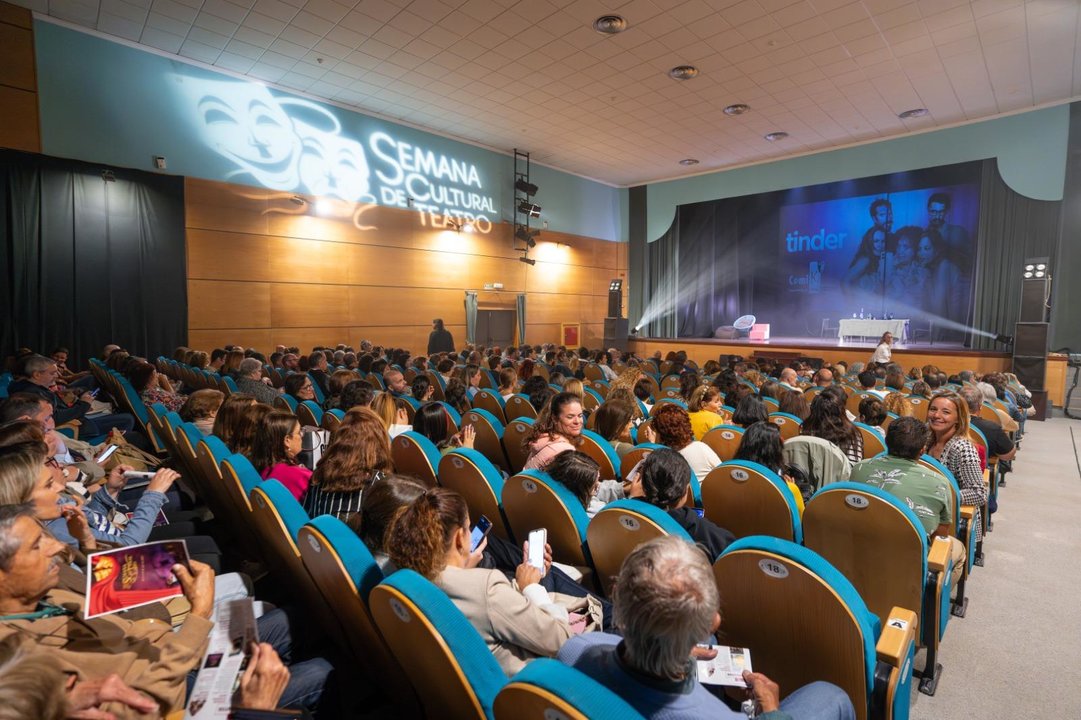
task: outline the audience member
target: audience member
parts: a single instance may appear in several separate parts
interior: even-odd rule
[[[1000,460],[1012,461],[1016,454],[1017,448],[999,423],[979,416],[979,412],[983,402],[982,393],[976,388],[969,385],[961,388],[959,393],[968,406],[971,424],[982,432],[987,440],[988,445],[987,450],[989,457],[996,457]]]
[[[674,403],[665,403],[653,413],[651,429],[659,442],[678,452],[688,464],[700,483],[714,467],[722,462],[714,450],[704,443],[694,439],[689,415],[686,410]]]
[[[352,516],[347,522],[369,549],[384,575],[388,575],[398,569],[390,559],[385,543],[389,529],[395,517],[408,505],[425,492],[426,487],[411,477],[396,475],[386,475],[381,481],[372,485],[362,496],[360,512]]]
[[[338,408],[344,411],[357,407],[370,407],[375,396],[373,384],[366,380],[352,380],[346,384],[343,388],[339,399]]]
[[[914,417],[899,418],[891,423],[886,433],[887,454],[865,460],[853,467],[850,481],[866,483],[884,490],[903,502],[915,513],[929,537],[945,537],[951,541],[951,565],[957,581],[964,566],[966,555],[964,545],[951,535],[950,528],[954,521],[953,491],[948,480],[940,474],[921,465],[918,461],[932,441],[932,433],[926,425]]]
[[[212,433],[220,439],[230,448],[231,452],[238,452],[234,448],[233,437],[246,409],[257,403],[254,397],[243,393],[234,393],[224,398],[215,418]]]
[[[251,452],[251,461],[263,479],[277,479],[298,501],[302,499],[310,483],[312,471],[298,463],[297,458],[302,447],[302,436],[301,425],[293,413],[285,411],[273,410],[264,418],[260,429],[255,437]]]
[[[711,561],[716,559],[728,545],[735,541],[734,535],[696,512],[690,494],[691,468],[680,454],[668,447],[651,453],[640,463],[638,473],[629,478],[627,496],[641,499],[667,512],[706,552]]]
[[[59,372],[54,361],[41,355],[31,354],[19,360],[14,379],[8,387],[8,394],[23,392],[37,395],[49,402],[53,409],[53,417],[58,426],[76,420],[80,422],[82,435],[89,437],[101,436],[114,428],[122,432],[130,442],[146,449],[146,439],[134,431],[134,417],[123,413],[88,416],[93,398],[90,392],[84,392],[76,397],[70,405],[64,401],[53,391]]]
[[[264,379],[262,375],[263,370],[262,363],[254,358],[245,358],[239,365],[235,382],[239,391],[251,395],[260,403],[273,404],[279,395],[278,391],[272,387],[268,379]]]
[[[382,421],[391,439],[402,433],[413,429],[409,417],[409,406],[406,400],[389,392],[383,392],[372,401],[372,408]]]
[[[717,633],[722,620],[718,612],[720,601],[711,566],[701,552],[677,538],[665,537],[641,544],[626,557],[613,591],[615,623],[624,636],[601,633],[578,635],[564,644],[557,657],[619,695],[644,717],[653,720],[698,720],[702,718],[741,719],[746,716],[729,708],[698,682],[694,656],[697,644]],[[743,677],[761,710],[760,718],[812,720],[854,720],[855,712],[849,697],[839,688],[826,682],[815,682],[798,689],[782,701],[779,686],[763,674],[744,671]]]
[[[211,435],[213,431],[217,416],[225,398],[224,393],[215,389],[204,388],[194,391],[188,398],[179,410],[180,419],[184,422],[189,422],[196,426],[203,435]]]
[[[450,419],[444,406],[437,402],[429,402],[419,408],[416,412],[413,423],[413,431],[429,439],[443,455],[461,447],[473,449],[476,433],[475,428],[471,425],[465,425],[459,433],[451,433]]]
[[[634,407],[626,400],[613,399],[610,397],[598,407],[593,416],[593,430],[610,443],[618,456],[622,459],[634,447],[631,436],[631,430],[634,425]]]
[[[883,438],[885,435],[885,431],[882,426],[887,417],[887,413],[885,405],[881,399],[869,397],[866,397],[860,401],[858,406],[859,416],[859,421],[864,424],[869,426]]]
[[[600,466],[587,455],[579,451],[567,450],[558,454],[547,464],[546,471],[551,478],[572,492],[586,511],[590,519],[608,503],[624,497],[623,484],[617,480],[600,481]]]
[[[298,372],[287,376],[284,381],[283,386],[283,393],[290,396],[295,400],[297,404],[307,401],[315,401],[316,397],[313,382],[311,377],[305,373]]]
[[[812,401],[809,417],[801,424],[801,434],[821,438],[834,444],[844,453],[851,463],[860,462],[863,458],[863,446],[862,437],[856,427],[846,418],[844,406],[824,391]]]
[[[738,403],[732,416],[732,423],[745,429],[755,422],[768,421],[768,410],[765,403],[759,398],[753,395],[748,392]],[[743,394],[734,390],[733,394]]]
[[[977,507],[974,519],[977,540],[982,539],[981,513],[987,499],[987,490],[984,484],[980,458],[977,450],[968,439],[970,419],[968,404],[957,393],[945,392],[934,397],[930,402],[927,419],[927,424],[934,436],[927,453],[946,466],[954,476],[959,486],[962,504]]]
[[[581,432],[584,424],[580,399],[575,395],[564,392],[556,395],[541,409],[537,418],[523,442],[529,454],[523,469],[543,469],[557,455],[562,452],[575,449],[581,442]]]
[[[801,516],[804,510],[804,495],[808,496],[813,493],[813,487],[806,483],[801,487],[796,478],[797,473],[802,476],[802,472],[795,468],[790,468],[785,465],[783,457],[783,443],[778,426],[767,421],[761,421],[748,426],[742,437],[734,459],[757,463],[779,475],[785,481]]]
[[[701,440],[711,428],[726,423],[722,408],[723,399],[719,390],[711,385],[701,385],[694,390],[689,399],[689,414],[694,440]]]
[[[371,409],[362,407],[350,411],[350,421],[341,425],[325,450],[311,477],[307,493],[304,497],[304,506],[310,517],[331,514],[345,521],[360,510],[364,490],[370,485],[377,482],[393,469],[389,439],[381,420]]]
[[[387,546],[391,561],[398,567],[412,569],[442,588],[481,635],[508,677],[518,672],[530,659],[543,656],[554,657],[564,642],[572,635],[569,611],[587,611],[590,607],[588,598],[554,598],[539,584],[543,573],[523,560],[516,569],[514,586],[501,571],[477,568],[485,542],[471,552],[469,513],[465,501],[453,491],[437,487],[425,491],[396,516],[388,533]],[[545,573],[550,566],[550,549],[546,545]],[[574,604],[561,604],[572,599]]]

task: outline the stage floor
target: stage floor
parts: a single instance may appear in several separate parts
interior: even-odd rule
[[[878,344],[877,339],[856,340],[852,339],[806,337],[786,336],[776,336],[767,341],[751,341],[747,338],[731,339],[723,339],[707,338],[699,339],[681,338],[673,340],[666,340],[659,338],[645,338],[643,339],[671,342],[696,342],[755,347],[785,347],[844,349],[862,349],[873,350]],[[892,347],[894,351],[906,350],[910,351],[929,352],[939,351],[948,352],[966,351],[984,353],[989,351],[974,351],[960,344],[944,342],[910,342],[905,343],[895,342]]]

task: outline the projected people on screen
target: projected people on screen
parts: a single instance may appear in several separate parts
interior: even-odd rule
[[[887,229],[876,225],[865,232],[856,254],[853,258],[843,281],[846,292],[851,293],[855,291],[866,294],[879,295],[883,292],[883,284],[885,280],[885,258],[887,243]]]
[[[934,183],[924,187],[903,187],[914,178],[900,175],[892,181],[903,188],[886,192],[844,195],[855,188],[847,182],[828,187],[837,194],[831,197],[819,187],[816,191],[825,199],[780,206],[777,252],[785,292],[775,301],[768,293],[773,286],[761,281],[754,291],[755,308],[770,316],[782,332],[814,334],[837,318],[891,318],[910,321],[911,336],[945,342],[964,343],[968,331],[979,220],[979,186],[977,182]],[[808,193],[802,189],[791,196],[801,199]]]
[[[955,322],[964,322],[964,314],[967,309],[966,284],[958,266],[949,256],[947,247],[941,235],[934,229],[925,229],[920,238],[917,253],[919,263],[928,271],[929,277],[928,291],[924,295],[927,309]]]
[[[917,257],[917,251],[923,231],[919,226],[904,226],[895,233],[893,250],[887,255],[886,286],[886,296],[891,307],[909,306],[913,309],[922,309],[925,291],[930,277],[930,271],[920,263]]]

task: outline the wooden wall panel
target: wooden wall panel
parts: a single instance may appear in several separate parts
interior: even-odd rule
[[[274,343],[272,339],[272,331],[268,329],[189,329],[188,340],[188,345],[193,348],[209,351],[215,348],[221,348],[228,344],[257,348],[265,352],[273,351]]]
[[[32,32],[23,27],[0,22],[0,47],[4,48],[4,55],[6,62],[0,63],[0,84],[34,93],[37,89],[36,85],[33,38]]]
[[[402,324],[397,308],[407,305],[415,324],[429,326],[432,319],[453,316],[464,316],[464,292],[460,290],[420,288],[355,286],[349,286],[349,312],[353,318],[363,318],[368,327],[382,327]]]
[[[32,152],[41,152],[40,131],[32,16],[29,10],[0,1],[0,147]]]
[[[188,178],[186,184],[188,267],[191,301],[189,327],[194,347],[232,342],[268,349],[278,343],[309,348],[313,345],[344,342],[356,345],[362,339],[424,352],[433,317],[442,317],[460,345],[464,340],[464,289],[478,290],[479,305],[514,310],[516,293],[527,293],[527,341],[536,342],[556,341],[560,322],[581,322],[586,341],[599,344],[609,279],[625,274],[626,252],[595,239],[552,233],[530,255],[540,259],[535,267],[520,263],[511,239],[512,227],[498,224],[488,235],[433,228],[422,214],[395,208],[375,207],[365,210],[360,219],[369,229],[357,229],[351,216],[336,205],[326,217],[315,214],[316,197],[299,206],[289,194]],[[483,291],[485,283],[503,283],[503,291]],[[261,312],[253,312],[253,303],[262,303]]]
[[[188,279],[189,329],[243,328],[271,328],[271,295],[269,283],[221,281],[215,280]]]
[[[329,284],[346,284],[349,280],[349,267],[353,248],[349,244],[313,240],[270,236],[267,243],[269,254],[269,266],[271,277],[276,282],[310,283],[314,281]]]
[[[40,152],[40,139],[37,94],[20,89],[0,85],[0,147],[31,152]]]
[[[349,288],[344,285],[331,285],[272,283],[270,300],[272,328],[308,328],[312,327],[335,328],[347,328],[351,323],[349,308]]]
[[[270,282],[273,278],[270,271],[269,242],[265,235],[248,234],[189,228],[187,232],[187,258],[189,278],[256,281]]]

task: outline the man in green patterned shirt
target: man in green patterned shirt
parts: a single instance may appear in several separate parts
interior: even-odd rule
[[[931,440],[931,432],[925,424],[913,417],[902,417],[893,421],[888,428],[885,440],[889,454],[861,461],[853,468],[850,481],[866,483],[882,489],[904,502],[918,516],[928,535],[949,536],[949,525],[953,519],[953,503],[952,492],[947,479],[917,462]]]

